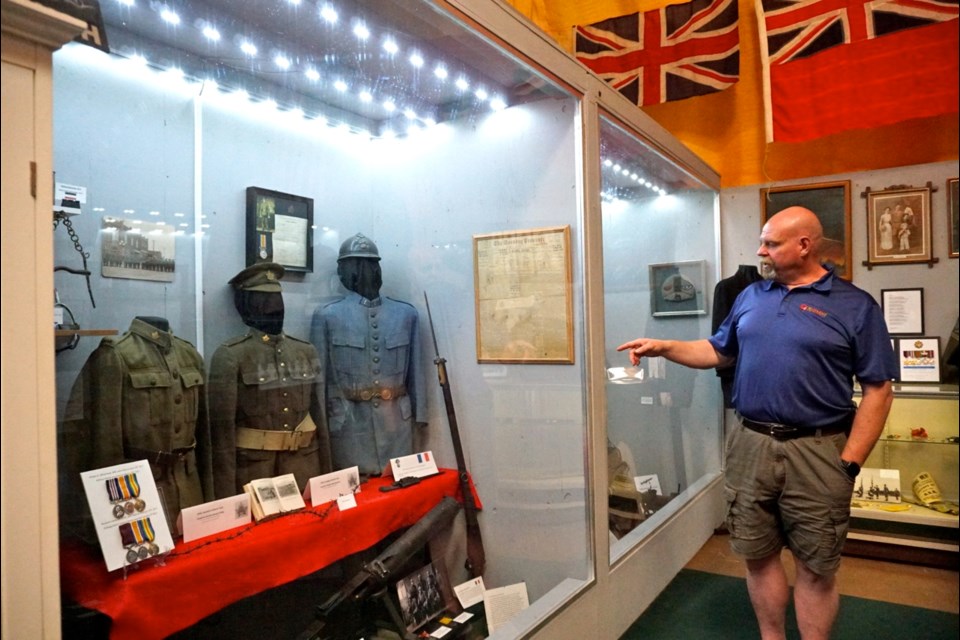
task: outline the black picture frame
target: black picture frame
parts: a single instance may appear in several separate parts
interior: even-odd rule
[[[939,340],[938,336],[915,336],[897,339],[897,356],[899,364],[899,382],[941,383]]]
[[[922,288],[901,288],[899,289],[881,289],[881,306],[883,314],[889,333],[893,336],[924,336],[924,293]]]
[[[314,208],[313,199],[263,188],[250,186],[246,190],[246,267],[261,262],[274,262],[282,265],[288,271],[313,272],[313,242]]]

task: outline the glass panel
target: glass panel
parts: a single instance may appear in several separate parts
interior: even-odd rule
[[[66,601],[121,618],[124,605],[102,590],[93,597],[76,564],[96,575],[104,563],[90,547],[74,545],[88,511],[78,472],[144,458],[146,448],[175,454],[147,460],[166,504],[175,549],[165,558],[170,575],[201,555],[176,535],[176,512],[194,503],[242,494],[242,477],[271,477],[294,470],[299,480],[357,464],[366,478],[403,453],[431,452],[455,490],[457,468],[424,294],[428,294],[439,357],[444,358],[466,461],[483,507],[479,519],[486,555],[486,588],[524,583],[533,606],[554,589],[593,578],[586,488],[580,192],[579,101],[541,72],[426,3],[371,1],[333,4],[215,1],[170,3],[101,2],[110,54],[74,43],[55,54],[55,166],[70,215],[55,232],[57,264],[80,268],[83,245],[95,307],[81,275],[57,273],[60,300],[80,328],[117,331],[117,338],[66,337],[57,359],[63,525],[66,553],[62,580]],[[285,574],[289,562],[319,570],[317,548],[358,550],[408,525],[394,521],[331,529],[294,553],[270,554],[250,573]],[[183,371],[179,384],[167,358],[118,352],[117,341],[133,342],[138,316],[193,345],[202,359],[203,385]],[[330,436],[334,454],[330,465],[320,453],[298,468],[283,451],[249,446],[250,432],[288,431],[303,423],[312,390],[325,397],[311,414],[321,436]],[[204,616],[229,603],[220,588],[251,579],[232,562],[198,571],[179,585]],[[537,362],[544,327],[556,325],[556,317],[543,311],[558,293],[571,301],[558,338],[571,344],[569,362]],[[483,286],[495,296],[477,304],[474,238],[501,233],[503,257]],[[532,342],[490,363],[477,363],[477,309],[492,309],[483,319],[505,339]],[[281,263],[282,340],[265,300],[276,300],[275,268],[233,282],[252,256]],[[451,585],[467,579],[462,526],[448,538],[446,565]],[[273,522],[228,530],[205,540],[204,555],[254,538]],[[397,496],[397,513],[409,508],[403,498],[425,486],[380,494],[374,477],[360,493],[355,514],[380,496]],[[212,434],[213,492],[204,482],[205,400]],[[141,619],[184,627],[198,622],[171,610],[167,616],[137,612]],[[537,242],[565,229],[559,262]],[[139,585],[160,574],[150,559],[135,562]],[[312,508],[326,527],[334,520],[329,505]],[[274,348],[268,363],[243,344]],[[120,519],[99,527],[120,542]],[[66,606],[67,623],[78,624],[77,607]],[[316,383],[286,384],[285,372]],[[349,244],[357,233],[366,237],[367,245]],[[276,415],[286,409],[297,416],[291,422]],[[392,590],[400,572],[383,579]],[[398,449],[383,450],[400,433]],[[360,314],[338,326],[337,316]],[[383,286],[369,273],[378,266]]]
[[[719,385],[714,372],[691,370],[656,357],[633,369],[626,354],[615,351],[618,345],[638,337],[690,340],[709,337],[711,302],[717,267],[715,220],[717,194],[641,140],[605,116],[601,120],[601,160],[606,350],[609,381],[607,387],[607,424],[609,483],[609,524],[612,537],[610,560],[615,561],[698,491],[700,484],[720,471],[720,414]]]

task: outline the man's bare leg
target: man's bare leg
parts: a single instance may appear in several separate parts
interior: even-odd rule
[[[796,565],[796,583],[794,589],[794,601],[799,629],[803,640],[828,640],[839,609],[839,596],[835,575],[823,576],[816,574],[797,560]]]
[[[747,583],[748,591],[759,625],[762,640],[785,640],[785,617],[790,591],[785,570],[779,552],[762,559],[746,561],[747,569]]]

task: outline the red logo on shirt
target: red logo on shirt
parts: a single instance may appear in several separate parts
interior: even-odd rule
[[[828,316],[827,312],[817,308],[809,305],[805,303],[801,303],[799,308],[802,311],[813,313],[823,318]]]

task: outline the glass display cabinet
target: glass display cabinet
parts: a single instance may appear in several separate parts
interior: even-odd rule
[[[861,474],[855,487],[851,526],[846,549],[848,553],[870,555],[926,563],[957,566],[960,537],[958,510],[958,426],[960,422],[957,386],[896,383],[894,387],[895,398],[882,436],[863,466],[867,471]]]
[[[152,634],[216,637],[239,620],[245,628],[302,629],[314,621],[319,596],[303,607],[274,588],[333,575],[334,583],[421,517],[347,527],[369,500],[414,490],[377,491],[391,482],[370,472],[354,513],[307,507],[324,531],[249,571],[229,550],[299,521],[286,516],[185,543],[170,512],[171,548],[108,572],[99,547],[80,541],[88,498],[76,479],[90,469],[85,449],[114,447],[120,463],[145,460],[158,483],[166,464],[181,464],[183,474],[201,473],[200,440],[143,455],[124,429],[133,421],[160,431],[163,396],[191,426],[225,417],[199,411],[214,406],[210,374],[219,350],[249,336],[252,318],[241,309],[237,275],[257,262],[281,265],[265,283],[282,293],[283,338],[316,349],[320,370],[296,369],[322,386],[335,374],[316,332],[323,311],[356,293],[339,266],[357,233],[372,244],[380,274],[376,295],[406,308],[415,328],[406,341],[368,321],[366,341],[339,337],[335,348],[366,350],[375,370],[402,361],[422,378],[423,386],[377,387],[366,399],[358,389],[350,402],[402,403],[404,420],[413,420],[410,453],[429,453],[448,480],[460,476],[445,389],[454,405],[467,469],[479,502],[487,590],[521,586],[527,606],[507,620],[485,618],[485,635],[498,638],[617,638],[712,532],[720,517],[720,398],[715,377],[653,362],[628,375],[616,344],[640,335],[694,338],[709,332],[709,298],[719,270],[719,175],[500,2],[311,1],[279,0],[269,2],[109,0],[99,3],[100,46],[74,40],[53,53],[50,102],[53,130],[53,290],[36,293],[55,302],[56,389],[45,396],[56,413],[56,451],[39,452],[39,469],[56,469],[61,507],[59,561],[65,624],[81,624],[99,612],[86,637],[137,635],[148,622]],[[141,332],[193,348],[201,363],[193,368],[128,372],[92,385],[83,382],[100,351]],[[464,521],[460,515],[433,550],[450,586],[466,582]],[[120,429],[92,441],[76,426],[115,402],[120,387],[136,390],[140,402],[113,415]],[[246,619],[234,604],[246,597],[275,598],[289,614],[277,619]],[[326,388],[314,422],[335,438],[343,427]],[[257,386],[273,374],[250,365],[237,384]],[[123,516],[102,526],[127,550]],[[393,603],[405,573],[384,580]],[[277,333],[260,331],[254,338],[271,345]],[[275,552],[293,535],[273,538]],[[278,349],[277,372],[289,366]]]

